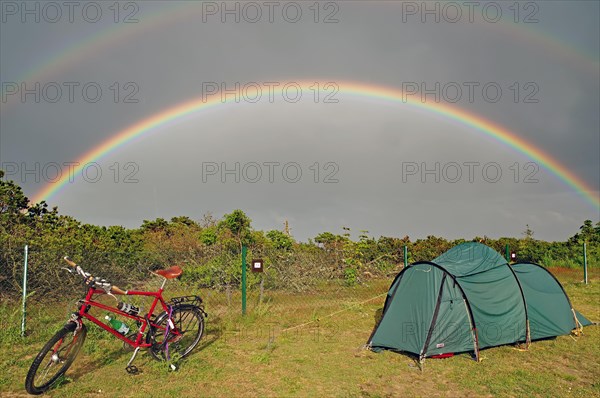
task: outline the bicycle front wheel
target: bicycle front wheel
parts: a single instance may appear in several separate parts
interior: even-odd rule
[[[196,346],[199,342],[204,332],[204,317],[202,312],[198,307],[190,305],[180,305],[173,307],[171,319],[173,323],[172,326],[168,324],[168,314],[164,312],[160,314],[155,323],[158,327],[153,327],[147,337],[147,341],[153,344],[149,352],[157,359],[162,360],[169,359],[176,355],[180,358],[187,356]],[[168,326],[169,332],[165,342],[165,331]]]
[[[84,324],[80,330],[76,331],[76,324],[73,322],[69,322],[50,339],[42,349],[33,362],[28,372],[25,383],[26,390],[30,394],[36,395],[41,394],[49,389],[66,372],[73,362],[85,340],[87,331]]]

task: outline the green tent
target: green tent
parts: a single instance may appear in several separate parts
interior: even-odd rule
[[[425,358],[449,353],[472,352],[479,358],[479,350],[484,348],[551,337],[565,334],[592,323],[574,310],[560,283],[543,267],[530,263],[509,265],[503,257],[491,248],[477,242],[469,242],[458,245],[429,262],[419,262],[411,264],[398,274],[389,289],[381,320],[370,337],[367,345],[374,351],[385,349],[408,352],[419,356],[420,362]]]

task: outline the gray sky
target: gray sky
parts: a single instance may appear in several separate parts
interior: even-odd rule
[[[67,175],[68,165],[129,126],[194,98],[221,98],[207,89],[244,87],[238,103],[229,101],[160,126],[96,160],[85,180],[80,173],[46,202],[87,223],[138,227],[144,219],[186,215],[198,220],[208,211],[218,217],[237,208],[244,209],[258,229],[281,229],[287,219],[296,238],[303,241],[324,231],[368,230],[371,235],[423,237],[433,234],[451,238],[481,236],[519,236],[528,223],[539,239],[563,240],[574,234],[585,219],[599,220],[599,209],[550,171],[539,161],[510,147],[471,126],[434,111],[447,105],[501,126],[542,150],[598,193],[600,182],[600,98],[599,39],[600,4],[596,2],[484,2],[368,2],[364,1],[306,2],[125,2],[74,2],[71,10],[61,2],[0,2],[0,80],[3,86],[0,107],[0,164],[32,199],[57,177],[57,167]],[[349,92],[347,82],[413,92],[406,97],[418,103],[425,93],[424,107]],[[303,96],[294,103],[296,82]]]

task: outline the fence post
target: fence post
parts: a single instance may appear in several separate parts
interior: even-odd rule
[[[246,259],[247,249],[245,245],[243,245],[242,248],[242,315],[246,315],[246,283],[247,285],[246,278]]]
[[[509,244],[506,244],[505,247],[505,257],[507,262],[510,263],[510,259]]]
[[[407,267],[408,263],[408,256],[407,249],[407,245],[404,245],[403,251],[404,259],[404,267]]]
[[[26,319],[26,308],[27,286],[28,260],[28,245],[25,245],[24,252],[24,266],[23,285],[22,308],[21,337],[25,337]]]
[[[583,246],[583,253],[584,271],[584,281],[587,286],[588,282],[587,263],[587,262],[586,243],[584,241]]]

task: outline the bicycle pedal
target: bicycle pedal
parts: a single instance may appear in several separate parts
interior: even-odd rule
[[[132,375],[136,375],[140,373],[140,370],[136,367],[138,366],[132,365],[130,365],[126,367],[127,374],[128,373]]]

